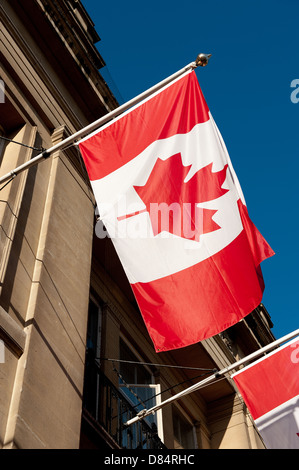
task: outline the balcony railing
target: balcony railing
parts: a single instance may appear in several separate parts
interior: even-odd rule
[[[137,422],[130,426],[124,424],[138,413],[125,397],[101,371],[96,362],[89,362],[86,369],[83,406],[87,411],[104,429],[113,439],[119,447],[126,449],[167,449],[158,436],[157,429],[155,424],[149,425],[143,420]]]

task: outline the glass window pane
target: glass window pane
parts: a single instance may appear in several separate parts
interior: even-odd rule
[[[147,368],[142,365],[137,364],[133,364],[129,362],[120,362],[120,368],[119,366],[120,373],[124,379],[126,383],[135,384],[149,384],[152,382],[152,378]],[[124,341],[120,340],[120,359],[126,361],[137,362],[137,358],[125,343]]]
[[[173,426],[174,436],[175,446],[174,444],[175,449],[194,449],[194,444],[193,425],[189,423],[185,417],[180,413],[176,407],[173,407]]]

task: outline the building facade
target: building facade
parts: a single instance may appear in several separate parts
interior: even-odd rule
[[[150,418],[128,427],[126,421],[144,407],[149,408],[203,378],[215,368],[221,369],[273,340],[270,317],[263,304],[235,326],[219,335],[187,348],[156,355],[126,277],[109,238],[100,239],[96,235],[95,203],[78,150],[74,145],[62,151],[56,152],[39,164],[23,172],[0,190],[0,346],[4,348],[0,360],[0,447],[6,449],[62,449],[95,448],[104,449],[175,448],[263,448],[263,444],[242,401],[228,377],[224,378],[165,407]],[[88,14],[79,0],[2,0],[0,7],[1,32],[0,175],[6,173],[117,107],[118,103],[100,73],[105,64],[95,45],[100,39]]]

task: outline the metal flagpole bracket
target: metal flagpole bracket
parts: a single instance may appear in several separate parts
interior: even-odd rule
[[[139,417],[142,418],[144,414],[145,415],[147,411],[148,410],[144,409],[140,411],[137,413],[138,418]]]
[[[40,155],[42,157],[45,159],[48,159],[46,158],[50,157],[51,153],[47,151],[49,150],[45,149],[42,149],[42,151]]]

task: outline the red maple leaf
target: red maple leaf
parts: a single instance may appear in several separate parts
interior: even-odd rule
[[[224,194],[229,190],[221,188],[226,176],[227,165],[219,172],[212,172],[212,163],[201,169],[196,173],[186,182],[184,181],[192,165],[187,166],[183,166],[180,152],[165,160],[158,158],[148,179],[144,186],[134,186],[135,190],[146,206],[146,209],[119,218],[119,220],[136,215],[142,212],[149,212],[154,235],[166,231],[175,235],[192,240],[199,241],[200,234],[211,232],[220,228],[212,219],[213,215],[218,211],[196,207],[198,203],[205,202],[216,199]]]

